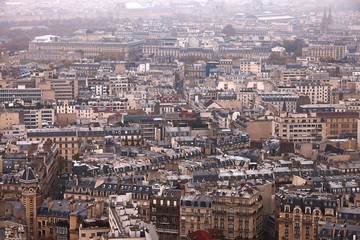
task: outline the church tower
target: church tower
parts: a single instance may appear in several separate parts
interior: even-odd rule
[[[28,239],[35,240],[37,239],[37,211],[36,213],[37,207],[36,200],[37,198],[38,180],[34,172],[30,167],[26,167],[19,181],[22,191],[21,197],[21,201],[25,207],[26,215],[26,234]]]
[[[332,13],[331,5],[330,4],[328,17],[327,21],[328,25],[329,25],[333,24]]]
[[[324,12],[321,25],[321,33],[323,33],[327,32],[328,24],[328,22],[327,9],[325,5]]]
[[[329,12],[327,15],[327,8],[325,5],[324,12],[321,25],[321,33],[327,33],[329,29],[329,25],[333,24],[332,12],[331,5],[329,8]]]

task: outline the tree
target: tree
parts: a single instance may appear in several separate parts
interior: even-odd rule
[[[296,55],[294,56],[301,56],[302,50],[302,48],[306,46],[306,43],[301,39],[297,39],[293,40],[287,40],[283,41],[282,47],[283,46],[286,50],[286,52],[292,52]]]
[[[124,58],[123,54],[118,52],[115,52],[111,53],[107,53],[101,54],[97,56],[94,58],[95,62],[100,62],[104,60],[109,60],[114,61],[123,60]]]
[[[222,33],[228,36],[232,36],[236,34],[236,31],[234,27],[230,24],[227,25],[222,29]]]
[[[81,58],[85,57],[84,56],[84,51],[80,49],[79,49],[74,52],[79,53],[81,54]]]

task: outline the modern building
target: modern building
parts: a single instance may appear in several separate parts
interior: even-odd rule
[[[278,137],[283,140],[287,140],[291,142],[320,142],[324,140],[325,136],[325,123],[321,122],[321,118],[316,116],[315,114],[309,114],[311,115],[301,113],[295,114],[282,113],[278,119],[277,117],[278,127]]]
[[[298,94],[309,96],[311,104],[330,103],[330,97],[331,85],[329,84],[324,84],[317,82],[303,82],[297,85],[296,86],[296,90]]]
[[[36,101],[40,101],[42,98],[42,90],[38,88],[27,88],[19,86],[18,88],[4,88],[0,89],[0,101],[3,102],[13,102],[20,99],[26,102]]]

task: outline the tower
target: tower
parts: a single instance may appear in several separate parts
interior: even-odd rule
[[[255,12],[259,12],[263,11],[263,4],[261,0],[252,0],[251,5],[251,10]]]
[[[327,9],[325,5],[324,12],[321,25],[321,33],[325,33],[327,30],[328,26],[328,22]]]
[[[22,190],[21,197],[21,201],[25,207],[26,215],[26,234],[28,239],[35,240],[37,239],[37,219],[36,204],[38,184],[38,180],[34,172],[30,167],[26,167],[19,181]]]
[[[321,33],[327,33],[329,29],[329,25],[333,24],[332,12],[331,5],[329,8],[329,12],[327,15],[327,8],[325,5],[324,12],[321,25]]]
[[[330,4],[329,11],[329,12],[327,20],[328,25],[331,25],[333,22],[332,15],[332,11],[331,6]]]

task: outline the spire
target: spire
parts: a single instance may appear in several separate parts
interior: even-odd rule
[[[324,8],[323,21],[326,21],[327,19],[327,7],[325,6]]]
[[[327,31],[328,23],[327,8],[325,5],[324,12],[321,25],[321,32],[323,33]]]
[[[329,8],[329,13],[327,21],[327,24],[332,24],[333,23],[332,14],[331,4]]]

